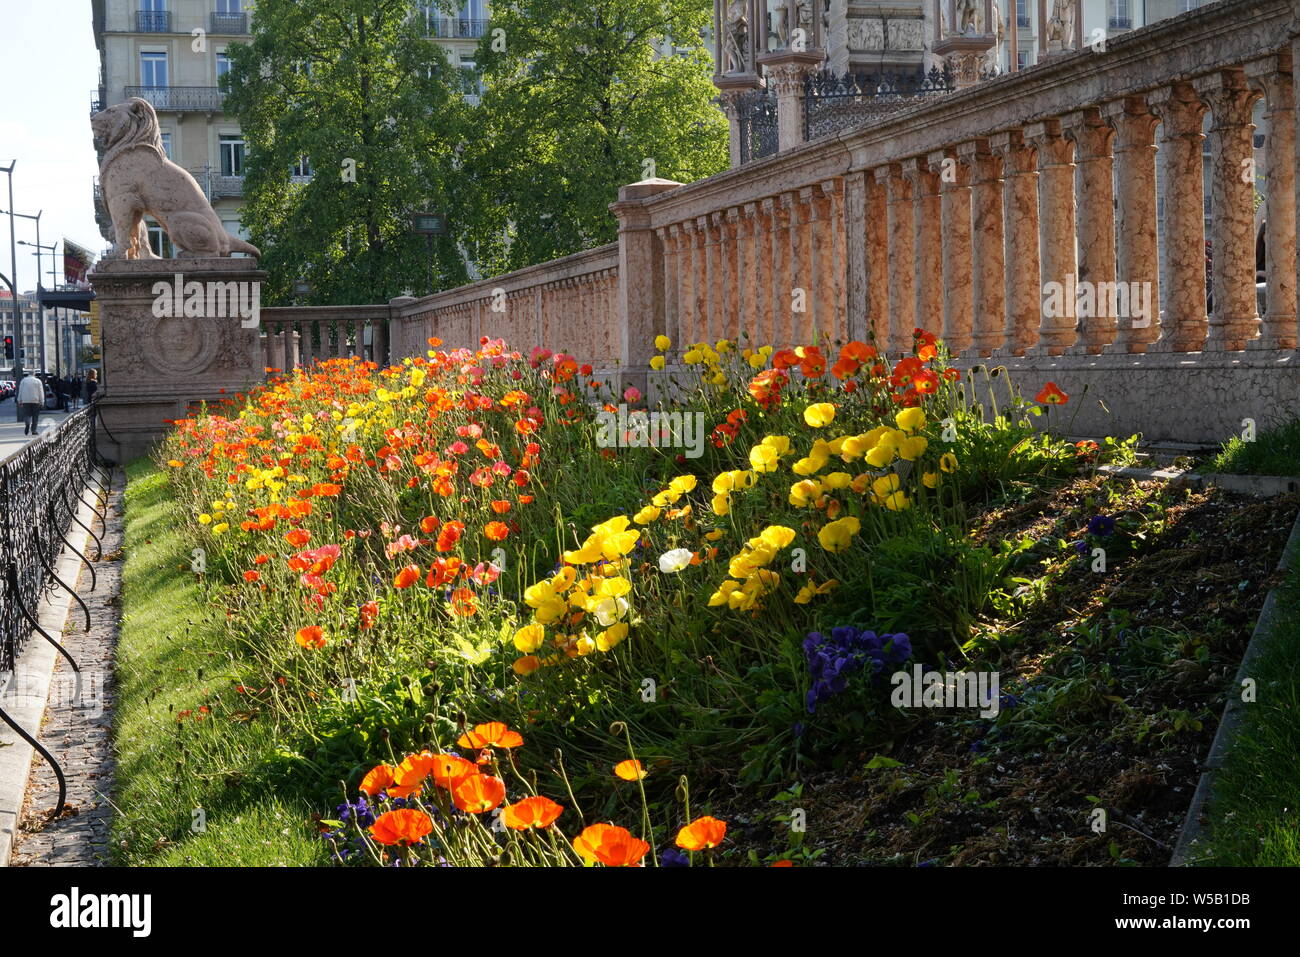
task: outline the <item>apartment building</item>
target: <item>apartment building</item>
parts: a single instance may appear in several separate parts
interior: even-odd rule
[[[250,39],[251,0],[91,0],[94,35],[100,58],[100,84],[91,94],[91,112],[136,96],[151,102],[158,115],[164,147],[171,159],[195,176],[229,233],[249,238],[239,221],[243,200],[243,170],[246,146],[237,121],[224,112],[219,80],[230,68],[229,45]],[[424,22],[427,35],[447,50],[453,63],[464,73],[466,95],[474,99],[482,90],[473,53],[487,29],[489,6],[487,0],[465,0],[454,16],[431,4],[417,5],[416,12]],[[160,225],[149,223],[150,239],[156,253],[169,256],[174,252]],[[94,185],[96,216],[105,240],[113,241],[97,180]],[[294,175],[311,176],[310,166],[295,168]]]
[[[18,312],[22,327],[21,339],[24,352],[21,363],[25,369],[39,369],[41,356],[41,343],[43,332],[41,318],[36,304],[35,291],[27,293],[20,293],[18,297]],[[8,289],[0,289],[0,336],[14,336],[13,299]],[[0,350],[0,379],[12,379],[16,356],[11,360]],[[52,348],[54,331],[50,328],[50,336],[46,340],[47,352]]]

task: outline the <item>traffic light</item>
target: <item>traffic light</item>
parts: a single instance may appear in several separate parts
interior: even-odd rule
[[[4,354],[6,359],[11,360],[14,358],[14,343],[12,335],[4,337]]]

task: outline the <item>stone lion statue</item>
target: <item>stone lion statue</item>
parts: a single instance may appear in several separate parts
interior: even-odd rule
[[[114,246],[108,258],[157,258],[150,248],[143,217],[147,212],[161,224],[176,245],[193,257],[228,257],[234,251],[260,257],[259,249],[227,232],[192,175],[167,158],[163,148],[157,116],[151,104],[137,97],[95,113],[90,119],[96,147],[103,154],[99,165],[102,195],[114,229]]]

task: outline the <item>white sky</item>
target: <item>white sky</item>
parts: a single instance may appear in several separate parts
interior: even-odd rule
[[[0,0],[0,167],[17,160],[13,175],[14,211],[40,216],[41,245],[58,244],[61,258],[63,236],[97,254],[107,245],[100,235],[94,218],[92,179],[98,172],[89,123],[91,94],[98,84],[98,55],[93,38],[90,0]],[[17,287],[21,293],[35,288],[37,267],[34,247],[17,246]],[[0,271],[8,275],[11,269],[8,214],[0,216]],[[14,218],[17,239],[36,243],[36,221]],[[0,209],[9,210],[8,176],[0,172]],[[46,285],[51,285],[49,251],[44,251],[42,264]],[[62,260],[58,259],[58,281],[62,282]]]

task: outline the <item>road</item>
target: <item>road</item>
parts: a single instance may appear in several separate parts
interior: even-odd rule
[[[22,423],[16,421],[16,413],[12,398],[0,402],[0,462],[4,461],[28,443],[39,440],[40,436],[24,436]],[[47,411],[42,410],[38,422],[38,427],[41,433],[54,429],[67,418],[68,413]]]

